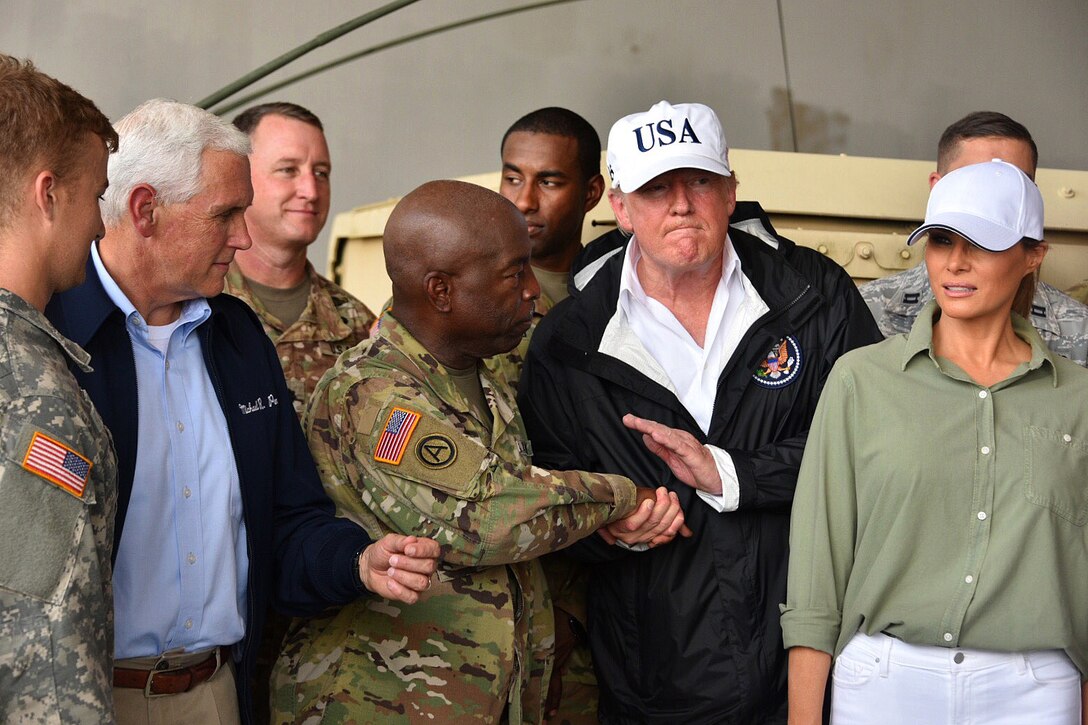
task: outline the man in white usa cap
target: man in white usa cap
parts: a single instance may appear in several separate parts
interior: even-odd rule
[[[622,250],[600,260],[589,281],[545,317],[530,346],[519,399],[538,465],[620,473],[676,490],[695,537],[642,552],[584,539],[568,551],[596,565],[590,584],[589,637],[600,685],[600,721],[607,723],[785,723],[786,679],[778,606],[784,600],[789,512],[808,427],[825,379],[837,356],[881,337],[848,275],[834,263],[766,229],[761,239],[728,224],[736,206],[736,183],[720,121],[707,105],[662,103],[617,121],[609,134],[610,201],[621,229],[634,235]]]

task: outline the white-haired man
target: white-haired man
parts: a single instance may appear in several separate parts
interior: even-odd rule
[[[374,544],[359,526],[333,516],[298,424],[274,349],[250,309],[233,297],[219,294],[234,251],[250,246],[243,215],[252,198],[245,135],[214,115],[183,104],[155,99],[140,106],[116,125],[121,145],[109,164],[110,187],[102,205],[106,235],[92,250],[86,283],[54,299],[47,312],[56,326],[92,353],[94,372],[74,371],[113,433],[120,465],[115,576],[115,705],[119,723],[230,723],[251,721],[250,678],[266,608],[273,598],[287,613],[308,614],[355,599],[367,591],[411,602],[427,587],[439,549],[433,541],[389,536]]]
[[[698,104],[662,103],[617,121],[609,136],[610,201],[621,228],[634,233],[624,252],[605,259],[587,283],[543,319],[531,343],[519,397],[537,465],[621,473],[639,481],[651,481],[677,491],[694,537],[640,553],[581,541],[569,551],[597,564],[590,581],[589,636],[600,687],[600,721],[608,723],[785,722],[786,678],[778,606],[784,599],[790,505],[809,424],[825,379],[835,359],[849,349],[881,339],[849,276],[832,262],[777,235],[772,245],[728,224],[736,205],[736,186],[721,125],[711,108]]]

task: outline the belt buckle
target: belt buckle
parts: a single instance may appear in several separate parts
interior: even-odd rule
[[[166,664],[166,654],[161,654],[157,663],[156,661],[155,667],[148,671],[148,675],[143,690],[144,697],[148,699],[162,697],[166,696],[171,693],[152,693],[152,686],[156,673],[171,671],[166,667],[159,666]]]
[[[181,671],[186,670],[190,670],[190,680],[188,688],[182,692],[189,692],[195,686],[192,669],[203,662],[188,667],[176,668],[172,669],[164,667],[160,669],[160,665],[166,663],[166,655],[162,654],[154,668],[148,672],[148,677],[143,690],[144,697],[149,699],[169,696],[173,694],[182,694],[180,693],[153,693],[152,688],[155,675],[160,673]],[[205,681],[212,678],[218,672],[222,665],[222,647],[217,646],[214,650],[215,664],[213,671]]]

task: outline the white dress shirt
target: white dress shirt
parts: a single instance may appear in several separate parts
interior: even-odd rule
[[[647,295],[638,277],[637,266],[642,253],[634,236],[627,247],[620,279],[620,290],[616,313],[606,328],[598,351],[622,360],[675,394],[680,403],[687,409],[705,434],[709,431],[720,375],[746,332],[769,308],[744,274],[727,238],[722,261],[722,272],[707,321],[703,345],[699,345],[665,305]],[[699,497],[718,512],[735,511],[739,505],[739,481],[731,458],[722,448],[706,445],[716,464],[723,483],[720,496],[698,491]]]

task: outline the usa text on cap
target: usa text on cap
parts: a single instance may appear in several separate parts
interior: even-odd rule
[[[686,168],[700,169],[724,176],[732,175],[728,159],[728,146],[719,120],[713,110],[702,104],[671,104],[663,100],[654,105],[647,111],[629,115],[616,122],[611,129],[608,140],[607,161],[613,188],[618,188],[625,193],[634,191],[656,176],[675,169]]]

